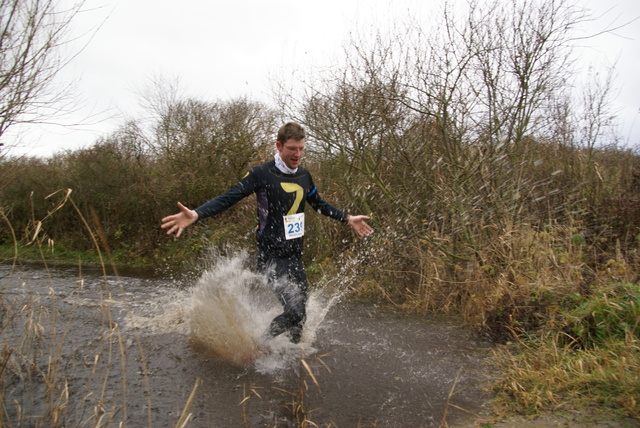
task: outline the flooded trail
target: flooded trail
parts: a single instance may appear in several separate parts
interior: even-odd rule
[[[214,343],[229,343],[228,337],[246,334],[248,339],[228,346],[231,351],[253,346],[252,341],[279,309],[274,297],[259,288],[259,281],[232,260],[221,262],[223,271],[191,279],[177,286],[176,281],[123,275],[102,277],[99,272],[81,272],[76,269],[24,269],[11,273],[9,267],[0,266],[0,285],[3,293],[4,323],[11,318],[13,325],[3,330],[2,347],[13,351],[3,375],[4,400],[8,415],[15,421],[30,417],[50,418],[56,408],[66,426],[90,426],[107,421],[113,426],[123,421],[130,426],[176,426],[184,422],[190,427],[299,426],[306,421],[321,427],[417,427],[460,426],[474,419],[471,413],[480,413],[488,399],[483,363],[491,348],[477,339],[454,319],[416,317],[339,299],[335,293],[311,292],[307,330],[300,345],[292,345],[284,338],[276,338],[272,351],[245,366],[216,352]],[[229,303],[241,316],[195,317],[194,312],[217,309]],[[194,339],[194,330],[202,329],[202,324],[219,326],[217,337],[215,328]],[[31,340],[39,350],[36,356],[25,344]],[[242,281],[225,276],[241,270]],[[228,335],[229,324],[237,330]],[[203,303],[203,294],[212,299]]]

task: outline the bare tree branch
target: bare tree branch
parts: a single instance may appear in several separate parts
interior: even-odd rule
[[[62,48],[70,42],[69,37],[71,22],[82,9],[84,1],[78,1],[66,10],[60,10],[54,0],[0,0],[0,139],[10,126],[21,123],[33,123],[42,122],[51,117],[60,107],[60,101],[65,99],[71,94],[71,85],[57,87],[53,79],[68,63],[70,59],[63,56]]]

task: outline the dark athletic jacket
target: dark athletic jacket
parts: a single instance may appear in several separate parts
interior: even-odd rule
[[[250,194],[255,193],[257,198],[258,227],[256,232],[259,249],[272,256],[279,257],[300,257],[302,252],[303,238],[285,239],[285,228],[283,218],[286,215],[304,212],[305,202],[309,203],[316,211],[326,216],[345,222],[347,218],[347,214],[323,200],[319,195],[309,172],[304,167],[298,167],[296,174],[283,174],[275,165],[275,161],[271,161],[251,169],[248,174],[226,193],[212,199],[195,209],[200,220],[220,213]]]

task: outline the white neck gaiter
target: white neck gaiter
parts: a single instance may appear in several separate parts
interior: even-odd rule
[[[278,152],[276,152],[274,158],[276,167],[282,172],[286,174],[294,174],[296,173],[298,168],[293,169],[288,167],[285,163],[281,158]]]

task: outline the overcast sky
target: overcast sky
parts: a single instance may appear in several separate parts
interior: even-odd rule
[[[139,92],[156,75],[180,79],[180,87],[186,94],[208,101],[246,96],[253,100],[270,101],[270,77],[287,75],[293,69],[329,66],[335,62],[350,31],[366,32],[407,16],[424,16],[434,12],[436,0],[326,0],[318,1],[262,0],[214,1],[206,0],[89,0],[86,7],[98,7],[81,14],[75,22],[74,32],[81,35],[101,24],[86,47],[65,70],[61,78],[73,82],[77,88],[80,110],[60,121],[67,124],[82,122],[84,126],[31,126],[27,129],[20,128],[20,144],[10,149],[10,153],[46,156],[59,151],[91,145],[98,138],[114,131],[129,117],[139,115]],[[615,107],[621,119],[621,133],[630,145],[640,145],[640,21],[636,20],[623,29],[588,41],[589,46],[581,57],[599,68],[617,64]],[[621,25],[640,16],[640,0],[581,0],[580,5],[591,10],[595,19],[592,28],[584,28],[585,34]],[[61,1],[72,5],[73,0]]]

